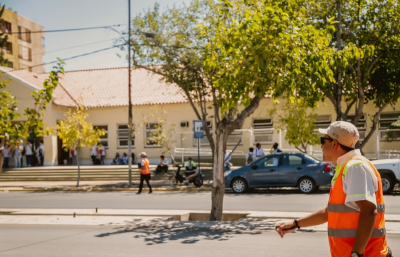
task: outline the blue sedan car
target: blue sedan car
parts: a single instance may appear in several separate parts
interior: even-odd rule
[[[297,153],[278,153],[265,156],[248,165],[235,170],[225,172],[225,186],[231,188],[236,193],[243,193],[252,188],[275,187],[298,187],[302,193],[311,193],[317,191],[320,185],[326,185],[330,183],[333,176],[330,163],[321,162],[305,154]]]

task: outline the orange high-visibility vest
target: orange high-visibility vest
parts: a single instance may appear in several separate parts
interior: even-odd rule
[[[147,158],[143,158],[145,159],[142,159],[142,161],[144,164],[145,165],[141,167],[141,174],[146,175],[150,174],[149,164],[149,160]]]
[[[385,221],[384,217],[385,207],[383,196],[382,185],[380,174],[369,160],[361,156],[354,156],[348,160],[338,169],[339,173],[335,175],[332,181],[334,184],[330,191],[330,195],[328,205],[328,233],[331,255],[334,257],[339,257],[350,256],[356,239],[359,218],[360,212],[345,205],[346,195],[343,190],[343,180],[346,175],[348,167],[345,166],[351,161],[356,161],[355,165],[363,163],[368,165],[374,173],[378,180],[378,190],[375,192],[377,204],[377,215],[372,234],[363,253],[367,257],[385,257],[388,253],[388,249],[386,239]]]

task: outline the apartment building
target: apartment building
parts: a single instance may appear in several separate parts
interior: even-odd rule
[[[6,45],[3,49],[5,53],[5,58],[8,59],[8,67],[15,69],[23,69],[31,72],[40,73],[45,72],[45,67],[42,65],[43,61],[43,55],[45,54],[44,39],[44,32],[37,32],[40,31],[44,31],[43,27],[39,24],[28,19],[18,14],[10,9],[4,9],[3,17],[4,21],[1,30],[8,35],[8,41]]]

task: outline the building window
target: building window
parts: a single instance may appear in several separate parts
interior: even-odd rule
[[[391,124],[395,122],[400,119],[400,112],[395,112],[397,113],[384,113],[380,115],[379,122],[379,127],[380,139],[383,140],[389,140],[387,141],[396,140],[400,140],[400,129],[392,128]]]
[[[253,127],[254,137],[255,143],[272,143],[273,141],[273,122],[272,118],[267,118],[263,119],[257,119],[253,120]]]
[[[29,43],[31,43],[31,32],[30,30],[20,26],[18,26],[18,38],[21,40],[25,41]]]
[[[314,123],[317,128],[325,129],[328,128],[331,123],[331,115],[322,115],[317,117],[315,122]]]
[[[13,62],[9,61],[8,62],[8,66],[9,68],[13,68]]]
[[[146,129],[145,134],[145,146],[159,146],[161,145],[162,125],[158,123],[147,123],[145,129]]]
[[[30,48],[19,45],[19,58],[24,60],[31,61],[32,61],[32,50]]]
[[[239,141],[240,140],[242,139],[242,131],[238,131],[236,130],[234,131],[228,136],[227,141],[227,145],[236,145]]]
[[[12,32],[12,24],[6,21],[3,21],[2,26],[2,31],[7,34],[11,34]]]
[[[129,132],[128,125],[117,125],[117,136],[118,148],[128,148],[128,140]],[[133,128],[132,143],[132,147],[136,146],[135,145],[135,139],[134,130]]]
[[[104,135],[100,136],[100,140],[99,144],[100,142],[104,147],[108,148],[108,126],[106,125],[101,125],[97,126],[94,126],[95,129],[103,129],[104,131]]]
[[[7,42],[3,48],[4,52],[8,54],[12,54],[13,52],[12,43],[8,42]]]
[[[358,125],[356,126],[359,132],[360,138],[359,136],[359,141],[363,141],[365,139],[366,133],[367,124],[366,122],[365,115],[363,115],[359,120]],[[347,121],[350,122],[354,119],[355,115],[348,115],[347,117]]]

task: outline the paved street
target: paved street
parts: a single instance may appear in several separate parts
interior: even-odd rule
[[[0,192],[0,208],[81,208],[88,209],[93,208],[118,209],[133,209],[192,210],[209,210],[211,203],[211,192],[155,192],[150,195],[145,191],[140,195],[136,195],[135,192],[10,192],[8,193]],[[301,194],[294,190],[271,190],[249,194],[239,195],[231,193],[226,194],[224,200],[224,210],[264,211],[299,212],[312,212],[327,205],[328,197],[328,192],[326,191],[320,193],[308,195]],[[388,214],[400,214],[400,194],[397,194],[385,196],[386,210]]]
[[[326,233],[320,232],[297,232],[282,239],[273,231],[239,231],[235,230],[198,228],[176,227],[168,228],[164,227],[142,226],[137,227],[127,226],[114,227],[110,226],[103,227],[97,226],[52,226],[30,225],[26,226],[12,225],[2,225],[0,232],[0,256],[24,257],[29,256],[51,257],[90,256],[111,256],[115,257],[122,256],[172,256],[176,257],[183,256],[222,256],[271,256],[275,257],[304,256],[310,257],[317,256],[329,256],[329,250]],[[395,253],[400,251],[400,235],[388,235],[388,242]]]

